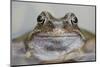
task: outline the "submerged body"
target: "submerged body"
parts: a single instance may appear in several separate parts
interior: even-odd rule
[[[81,31],[77,24],[78,22],[78,20],[76,16],[74,16],[76,15],[72,13],[68,13],[63,17],[58,19],[53,17],[49,12],[46,12],[44,11],[38,16],[37,21],[38,22],[37,25],[32,32],[27,33],[29,34],[23,36],[19,38],[14,39],[12,42],[17,42],[18,44],[18,40],[19,41],[23,42],[23,44],[25,48],[25,53],[27,54],[25,54],[27,58],[35,57],[36,58],[40,61],[39,64],[49,63],[66,62],[71,61],[69,60],[78,61],[86,61],[88,60],[85,58],[83,58],[89,56],[85,54],[89,53],[87,52],[94,53],[93,56],[93,60],[96,58],[94,57],[95,51],[95,47],[94,49],[95,43],[95,36],[90,33],[85,31],[86,32],[85,34],[83,30]],[[92,49],[88,49],[88,47],[90,48],[94,48]],[[88,62],[90,60],[89,58]],[[92,42],[94,43],[91,43]]]

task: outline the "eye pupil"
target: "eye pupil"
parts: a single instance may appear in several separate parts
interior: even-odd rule
[[[78,20],[75,16],[72,21],[71,19],[72,22],[77,23],[78,21]]]
[[[42,16],[38,16],[37,20],[38,22],[42,22],[43,18],[42,20]]]

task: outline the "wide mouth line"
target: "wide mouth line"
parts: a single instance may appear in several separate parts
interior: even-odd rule
[[[55,35],[57,36],[53,35],[39,35],[36,37],[77,37],[79,35],[65,35],[67,36],[63,35],[61,36],[57,35],[59,36]]]

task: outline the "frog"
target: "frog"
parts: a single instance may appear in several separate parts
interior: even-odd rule
[[[33,57],[33,56],[37,58],[41,61],[42,64],[47,63],[51,63],[66,62],[72,60],[74,61],[81,58],[82,57],[87,53],[90,52],[94,52],[95,54],[95,35],[83,29],[79,28],[78,23],[78,19],[76,15],[74,13],[70,12],[66,13],[65,16],[64,16],[60,18],[55,18],[50,12],[46,11],[43,11],[38,15],[37,20],[37,24],[34,29],[30,32],[26,34],[15,39],[12,40],[15,41],[19,41],[21,40],[23,42],[25,50],[25,56],[28,58]]]

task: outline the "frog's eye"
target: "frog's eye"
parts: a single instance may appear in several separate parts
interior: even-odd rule
[[[66,21],[67,24],[72,24],[70,25],[74,24],[77,24],[78,22],[78,20],[74,13],[68,13],[62,18],[65,22]]]
[[[42,24],[43,24],[45,20],[44,16],[39,15],[37,18],[37,22],[41,23]]]
[[[46,11],[42,11],[38,17],[37,18],[37,22],[41,23],[42,24],[43,24],[49,20],[53,18],[51,14],[50,13]]]
[[[47,17],[46,16],[46,12],[44,11],[43,10],[37,18],[37,22],[40,24],[44,24],[44,22],[45,22]]]
[[[42,22],[42,16],[38,16],[37,20],[38,22]]]
[[[75,26],[78,22],[78,20],[75,14],[73,13],[67,13],[67,18],[69,22],[69,23],[73,25],[74,24]]]
[[[71,22],[74,24],[78,23],[78,21],[77,17],[72,17]]]

